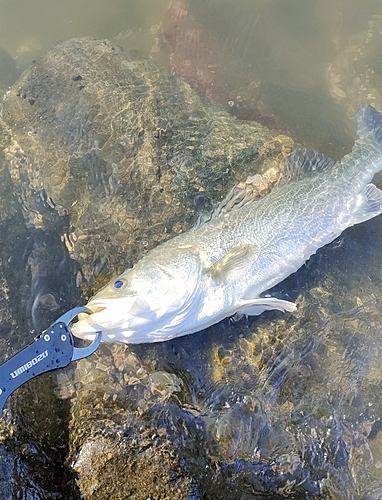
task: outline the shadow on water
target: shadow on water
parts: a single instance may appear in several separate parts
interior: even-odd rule
[[[42,214],[46,228],[26,226],[22,218],[17,216],[2,223],[2,244],[0,249],[2,262],[2,272],[9,288],[9,305],[20,327],[31,330],[38,333],[47,328],[54,320],[81,300],[81,295],[76,284],[76,274],[79,270],[78,264],[71,259],[63,238],[68,228],[69,216],[61,216],[44,201],[44,193],[33,195],[34,205],[29,204],[28,209]]]
[[[1,361],[22,349],[64,312],[80,301],[81,297],[78,290],[75,277],[78,266],[70,257],[62,238],[68,223],[68,218],[59,216],[56,211],[48,206],[42,194],[36,195],[36,202],[39,206],[39,212],[52,223],[49,229],[27,227],[20,211],[0,224],[1,240],[0,250],[1,298]],[[75,484],[73,471],[65,464],[69,451],[69,431],[70,405],[68,401],[63,401],[55,396],[55,385],[49,374],[32,380],[11,396],[11,412],[0,427],[1,447],[1,459],[0,498],[17,498],[26,495],[36,495],[40,498],[80,498],[80,493]]]

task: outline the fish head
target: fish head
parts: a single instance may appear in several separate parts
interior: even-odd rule
[[[77,323],[73,324],[71,328],[73,334],[80,338],[92,340],[97,332],[101,332],[103,341],[133,343],[151,342],[165,340],[177,336],[183,319],[194,305],[203,266],[198,254],[194,249],[180,248],[177,252],[167,252],[166,256],[156,252],[149,254],[134,266],[112,280],[105,286],[85,305],[92,312],[80,314]]]

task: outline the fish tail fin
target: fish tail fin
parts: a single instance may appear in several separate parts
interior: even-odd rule
[[[360,185],[365,185],[370,182],[375,174],[382,170],[382,114],[370,105],[361,105],[357,111],[356,126],[356,139],[351,153],[342,159],[340,163],[348,167],[347,173],[349,174],[349,166],[353,171],[353,175],[357,176]],[[353,180],[355,183],[355,176]]]
[[[371,141],[374,145],[382,149],[382,114],[370,105],[361,105],[357,112],[356,124],[357,138],[357,142]]]

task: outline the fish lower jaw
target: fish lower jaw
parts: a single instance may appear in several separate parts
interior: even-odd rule
[[[123,329],[116,329],[110,330],[99,325],[98,327],[94,327],[90,325],[86,325],[74,324],[71,328],[72,334],[76,337],[85,340],[93,341],[98,333],[101,333],[101,342],[119,342],[130,343],[129,338],[133,336],[137,333],[134,331]]]
[[[101,300],[97,301],[90,301],[87,305],[86,303],[86,308],[91,311],[91,314],[93,314],[101,312],[108,306],[107,301],[104,301]]]
[[[97,329],[87,324],[82,324],[82,321],[77,322],[79,323],[72,324],[70,328],[71,332],[75,337],[86,340],[94,340],[96,334],[100,332],[101,330],[102,329]]]

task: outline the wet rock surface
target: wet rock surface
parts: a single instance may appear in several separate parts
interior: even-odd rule
[[[0,466],[4,472],[0,491],[35,495],[31,498],[235,499],[240,498],[377,498],[381,487],[380,421],[381,417],[379,358],[381,353],[379,302],[381,291],[380,220],[376,219],[347,231],[336,243],[319,251],[304,268],[270,292],[276,296],[299,301],[296,315],[269,313],[255,319],[228,320],[196,334],[160,344],[131,346],[102,345],[94,355],[55,373],[35,379],[13,395],[1,421]],[[136,59],[106,41],[80,39],[59,44],[21,76],[3,102],[0,171],[1,206],[0,291],[1,319],[0,352],[1,362],[32,340],[33,336],[123,268],[163,240],[187,229],[195,218],[224,197],[231,187],[258,173],[271,185],[277,178],[283,160],[294,144],[255,123],[241,122],[210,103],[183,82],[149,62]],[[269,187],[258,183],[260,195]]]

